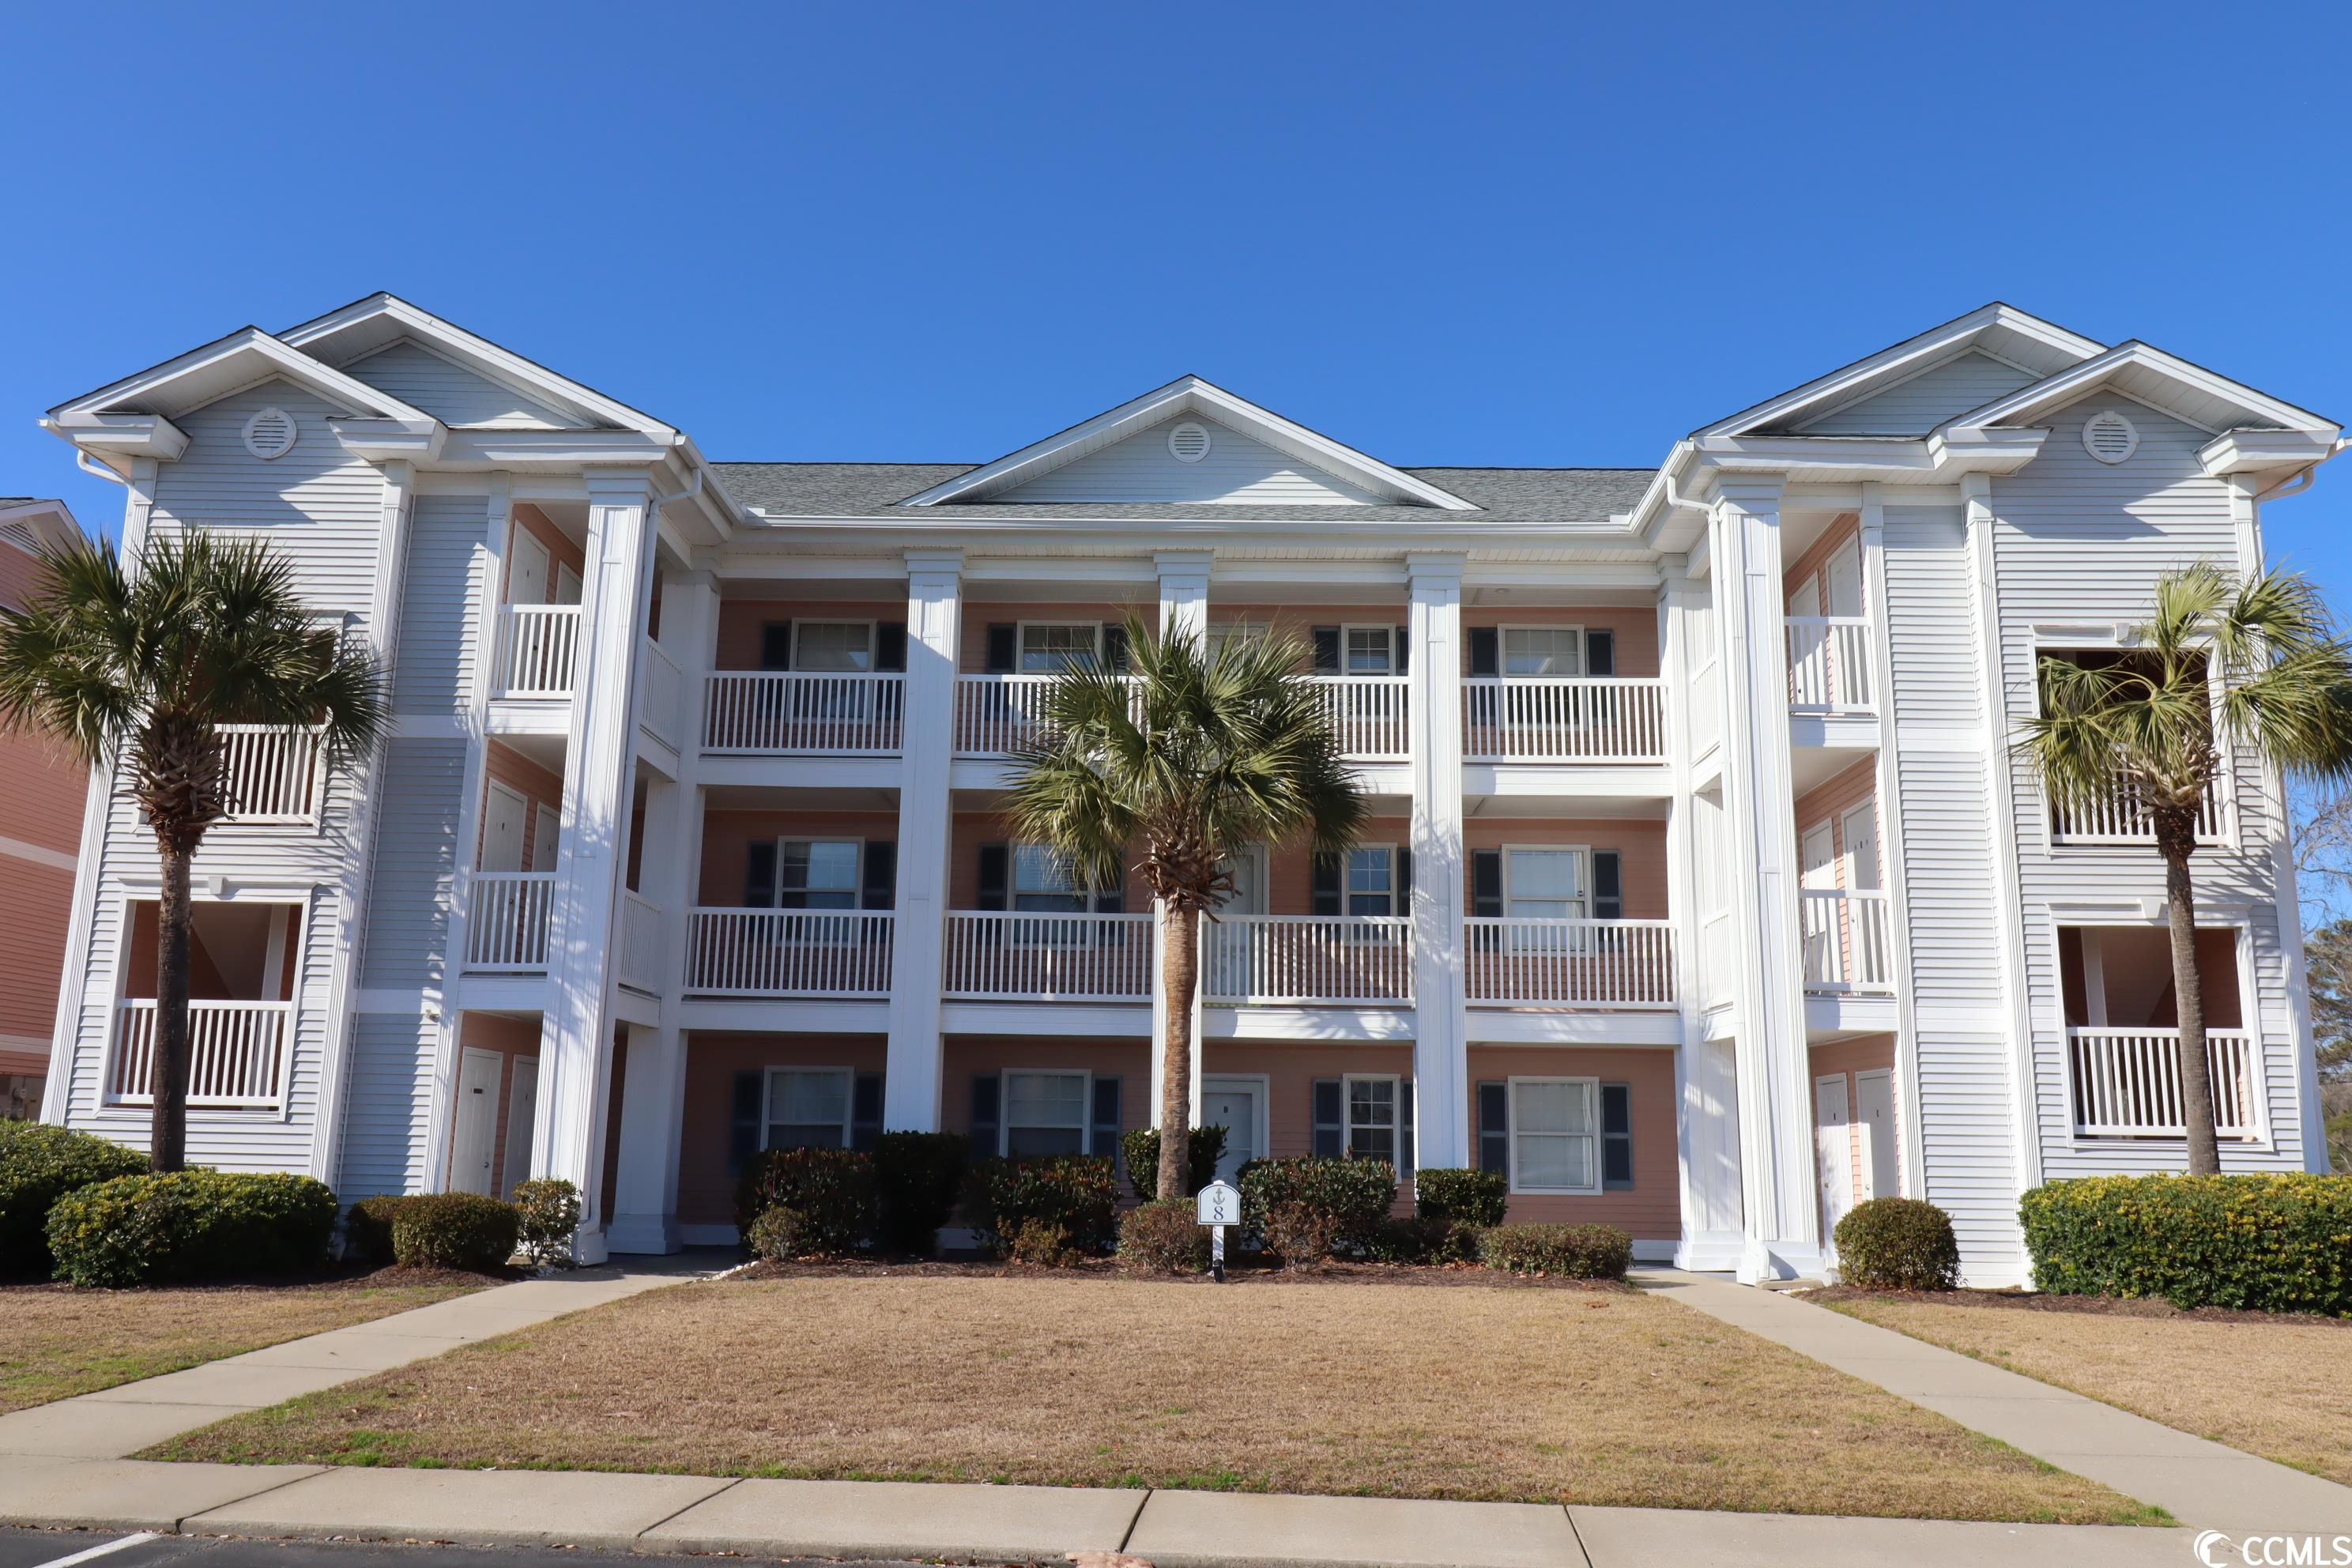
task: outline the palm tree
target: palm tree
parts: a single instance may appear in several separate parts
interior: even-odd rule
[[[0,612],[0,727],[46,732],[102,774],[119,767],[157,842],[161,864],[156,1009],[151,1073],[152,1169],[180,1170],[185,1158],[192,860],[207,830],[234,808],[219,725],[322,726],[330,767],[348,766],[373,743],[386,710],[375,662],[317,625],[298,594],[289,564],[258,541],[235,542],[201,531],[150,542],[131,572],[105,544],[89,539],[41,554],[39,581],[28,609]]]
[[[2134,630],[2126,653],[2110,662],[2081,663],[2045,656],[2039,669],[2042,711],[2025,725],[2016,749],[2041,778],[2056,812],[2080,812],[2121,800],[2146,817],[2166,868],[2168,921],[2179,1032],[2179,1068],[2190,1173],[2211,1174],[2219,1169],[2200,979],[2196,963],[2194,892],[2189,869],[2200,812],[2231,747],[2257,758],[2282,775],[2333,784],[2352,777],[2352,648],[2339,638],[2316,588],[2298,574],[2273,569],[2242,583],[2209,563],[2166,574],[2156,585],[2153,618]]]
[[[1341,759],[1340,740],[1304,672],[1310,661],[1304,645],[1292,637],[1227,638],[1212,653],[1194,632],[1157,637],[1132,614],[1125,621],[1129,675],[1085,662],[1062,670],[1044,696],[1040,736],[1017,752],[1007,813],[1017,832],[1062,857],[1091,888],[1119,886],[1132,846],[1136,873],[1168,914],[1161,980],[1168,1005],[1160,1126],[1171,1132],[1190,1126],[1192,1005],[1199,980],[1199,917],[1233,893],[1232,858],[1254,841],[1273,845],[1304,839],[1317,854],[1342,854],[1359,834],[1369,809]],[[1160,1140],[1159,1192],[1171,1195],[1186,1193],[1186,1140],[1171,1134]]]

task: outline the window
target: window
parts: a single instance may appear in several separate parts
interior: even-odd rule
[[[1589,1079],[1509,1079],[1512,1191],[1531,1194],[1592,1194],[1601,1190],[1597,1154],[1596,1081]]]
[[[786,840],[779,845],[777,908],[798,910],[853,910],[858,906],[860,843],[854,840]]]
[[[768,1077],[762,1148],[845,1148],[850,1144],[854,1077],[848,1068],[771,1068]]]
[[[1095,623],[1075,624],[1023,623],[1019,629],[1019,672],[1030,674],[1054,674],[1071,668],[1091,666],[1098,656],[1100,626]]]
[[[1265,622],[1236,621],[1212,624],[1206,630],[1207,653],[1213,658],[1219,656],[1229,644],[1244,645],[1265,641],[1271,635],[1270,624]]]
[[[1010,1157],[1075,1154],[1086,1152],[1088,1125],[1088,1075],[1084,1072],[1008,1071],[1003,1075],[1004,1152]]]
[[[1013,909],[1018,911],[1039,912],[1086,913],[1088,908],[1087,897],[1077,879],[1075,866],[1042,845],[1015,845],[1013,850]]]
[[[1393,628],[1386,626],[1349,626],[1343,629],[1344,673],[1353,676],[1385,676],[1393,673]]]
[[[874,669],[874,623],[804,621],[793,623],[793,648],[791,668],[797,671],[846,673],[865,673]]]
[[[1347,913],[1355,916],[1388,917],[1397,912],[1393,850],[1387,847],[1363,847],[1349,850],[1346,868]]]
[[[1582,629],[1575,626],[1503,627],[1501,634],[1504,676],[1570,678],[1582,674]]]
[[[1349,1157],[1384,1160],[1395,1164],[1398,1155],[1398,1079],[1393,1077],[1351,1077],[1345,1079],[1346,1152]]]
[[[1588,911],[1585,851],[1580,848],[1527,847],[1507,849],[1505,856],[1506,913],[1518,919],[1584,919]]]
[[[1602,1186],[1608,1190],[1630,1190],[1634,1186],[1633,1175],[1629,1084],[1605,1083],[1600,1086],[1602,1137]]]

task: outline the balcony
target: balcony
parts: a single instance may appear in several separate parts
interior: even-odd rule
[[[581,616],[580,605],[500,605],[491,695],[497,699],[539,700],[568,698],[572,691]]]
[[[1467,1001],[1475,1005],[1528,1008],[1573,1007],[1671,1009],[1678,1005],[1679,992],[1672,921],[1657,920],[1525,919],[1473,917],[1466,921],[1465,973]]]
[[[323,786],[324,745],[322,727],[285,727],[254,724],[224,724],[215,728],[225,748],[223,789],[231,805],[226,821],[237,826],[269,826],[315,823]]]
[[[541,973],[547,968],[549,917],[554,878],[553,872],[474,872],[468,879],[465,970],[473,973]]]
[[[1895,991],[1890,898],[1883,889],[1801,889],[1803,980],[1807,991],[1821,994],[1890,994]]]
[[[1383,1005],[1410,1003],[1412,998],[1412,921],[1402,917],[1226,914],[1202,923],[1202,986],[1204,1002],[1212,1005]]]
[[[1398,676],[1316,676],[1309,679],[1339,740],[1341,754],[1348,761],[1368,763],[1399,763],[1410,761],[1409,678]]]
[[[2051,802],[2050,818],[2053,842],[2072,845],[2153,845],[2155,832],[2143,809],[2136,785],[2120,777],[2104,798],[2085,805],[2068,807]],[[2228,805],[2224,794],[2225,769],[2203,795],[2195,834],[2199,843],[2219,843],[2228,838]]]
[[[2186,1131],[2179,1072],[2180,1039],[2178,1028],[2072,1026],[2067,1031],[2070,1098],[2074,1134],[2085,1138],[2185,1138]],[[2208,1029],[2206,1044],[2217,1133],[2223,1138],[2252,1140],[2262,1137],[2262,1078],[2250,1036],[2239,1029]]]
[[[898,674],[723,671],[707,676],[703,748],[709,752],[748,754],[894,755],[901,752],[905,677]]]
[[[1464,682],[1464,758],[1476,763],[1663,763],[1667,755],[1664,682],[1658,679],[1571,678],[1474,678]]]
[[[1866,616],[1789,616],[1785,620],[1790,679],[1789,700],[1792,711],[1817,714],[1870,713],[1875,710],[1872,668],[1872,630]]]
[[[705,907],[690,911],[684,989],[703,995],[799,998],[881,999],[888,995],[893,958],[894,916],[888,911],[814,910]]]
[[[194,1000],[189,1005],[190,1065],[187,1104],[193,1109],[277,1109],[283,1106],[287,1052],[294,1005],[289,1001]],[[152,1106],[157,1004],[151,998],[123,1000],[119,1005],[112,1060],[107,1076],[105,1098],[109,1106]]]
[[[950,999],[1149,1003],[1152,994],[1155,948],[1152,917],[1147,914],[1078,914],[958,910],[945,916],[943,994]]]

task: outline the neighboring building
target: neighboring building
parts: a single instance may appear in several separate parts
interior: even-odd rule
[[[1399,468],[1187,376],[988,464],[709,463],[683,432],[382,294],[274,336],[250,328],[58,407],[47,425],[130,484],[124,539],[199,525],[265,536],[291,555],[311,600],[393,667],[394,733],[366,775],[321,780],[305,735],[240,741],[248,808],[201,850],[194,1159],[319,1174],[347,1197],[567,1175],[585,1189],[588,1256],[729,1239],[734,1170],[763,1143],[862,1143],[884,1127],[968,1131],[983,1152],[1103,1151],[1153,1115],[1154,919],[1134,889],[1077,889],[1000,819],[1006,747],[1034,731],[1040,682],[1070,659],[1117,659],[1123,613],[1223,637],[1283,626],[1304,637],[1375,809],[1364,846],[1335,866],[1253,848],[1205,948],[1200,1114],[1232,1128],[1232,1156],[1350,1151],[1508,1170],[1517,1218],[1606,1219],[1631,1228],[1643,1254],[1759,1279],[1822,1268],[1825,1227],[1864,1194],[1919,1194],[1953,1214],[1974,1282],[2022,1279],[2016,1195],[2044,1178],[2182,1163],[2157,857],[2127,808],[2058,820],[2003,747],[2045,651],[2111,655],[2167,568],[2260,562],[2259,508],[2335,452],[2337,425],[2139,343],[2106,346],[1995,304],[1695,433],[1653,470]],[[2239,757],[2197,860],[2228,1169],[2324,1166],[2293,879],[2276,787]],[[156,862],[131,807],[93,790],[47,1115],[139,1141]]]
[[[34,1119],[40,1114],[58,1007],[87,786],[86,771],[64,749],[44,740],[0,729],[0,1119]],[[37,587],[39,550],[68,544],[81,532],[65,501],[50,499],[0,497],[0,609],[22,609]]]

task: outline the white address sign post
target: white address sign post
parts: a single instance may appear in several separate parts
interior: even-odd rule
[[[1197,1196],[1197,1223],[1212,1227],[1213,1246],[1213,1279],[1220,1284],[1223,1281],[1226,1226],[1240,1224],[1240,1195],[1237,1190],[1220,1178],[1201,1190]]]

